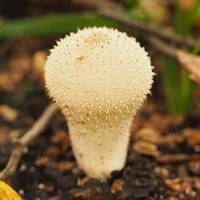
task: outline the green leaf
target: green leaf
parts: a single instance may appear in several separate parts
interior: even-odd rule
[[[185,11],[183,11],[177,4],[176,12],[175,27],[175,31],[181,35],[183,36],[187,36],[189,33],[192,27],[194,22],[199,14],[200,6],[200,0],[196,0],[190,12],[189,13],[185,13]]]
[[[128,8],[134,7],[138,4],[139,0],[121,0],[121,1],[125,6],[130,7]]]
[[[199,53],[200,51],[200,40],[199,38],[192,53],[195,55]]]
[[[183,114],[187,113],[191,110],[192,106],[193,98],[192,100],[193,94],[194,85],[193,83],[189,78],[188,73],[184,71],[177,69],[179,68],[177,63],[173,60],[168,58],[166,58],[164,62],[165,66],[166,69],[164,69],[163,74],[164,80],[164,87],[167,100],[169,107],[170,112],[175,115],[179,114]],[[190,33],[192,27],[194,22],[196,19],[199,13],[200,7],[200,0],[196,0],[193,7],[190,12],[186,14],[177,4],[176,12],[175,29],[175,30],[179,35],[186,36]],[[193,53],[197,53],[200,49],[200,41],[199,41],[196,46],[193,52]]]
[[[12,38],[16,38],[28,36],[38,37],[61,36],[65,35],[67,33],[78,30],[77,29],[77,28],[81,28],[89,26],[100,26],[119,27],[118,23],[116,23],[111,20],[95,15],[91,13],[73,13],[69,14],[63,14],[47,16],[40,17],[9,21],[0,27],[0,41]]]
[[[180,90],[178,89],[180,88],[179,81],[179,70],[177,66],[176,60],[166,57],[163,58],[164,64],[165,65],[162,74],[163,83],[165,94],[169,108],[170,113],[174,115],[176,115],[180,113],[179,100],[179,94]]]

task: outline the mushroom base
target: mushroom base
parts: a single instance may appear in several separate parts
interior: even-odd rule
[[[92,128],[86,124],[80,124],[69,122],[70,134],[72,145],[73,151],[75,155],[77,161],[81,169],[82,169],[86,172],[88,176],[104,181],[109,177],[112,171],[120,170],[124,167],[126,159],[129,140],[129,130],[132,119],[127,119],[120,122],[116,125],[111,127],[107,127],[99,129]],[[98,127],[102,127],[99,123]]]

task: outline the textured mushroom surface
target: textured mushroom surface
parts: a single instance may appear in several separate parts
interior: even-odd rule
[[[90,176],[99,178],[108,176],[111,171],[116,170],[120,170],[123,166],[125,161],[129,135],[129,128],[132,118],[150,91],[153,74],[150,59],[145,51],[133,37],[129,37],[124,33],[106,27],[100,28],[86,28],[70,35],[58,41],[56,46],[51,50],[51,53],[47,60],[45,68],[45,75],[46,85],[50,95],[56,102],[69,122],[69,126],[72,143],[76,158],[79,164]],[[95,166],[104,169],[100,176],[90,171],[95,171]],[[88,161],[90,163],[92,158],[99,162],[89,167],[86,166]],[[95,154],[90,156],[92,149],[96,150]],[[114,162],[118,163],[117,159],[121,161],[115,166]],[[109,171],[105,169],[109,167]]]

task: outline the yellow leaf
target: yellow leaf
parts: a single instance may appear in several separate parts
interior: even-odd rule
[[[0,181],[0,200],[22,200],[20,196],[8,185],[2,181]]]

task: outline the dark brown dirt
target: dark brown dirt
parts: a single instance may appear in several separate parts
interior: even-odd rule
[[[21,195],[24,199],[31,200],[39,199],[43,200],[48,199],[55,200],[74,199],[78,200],[82,199],[101,200],[137,200],[148,200],[173,199],[196,200],[200,199],[200,162],[199,160],[160,164],[154,157],[138,153],[133,150],[133,141],[131,142],[127,161],[125,168],[120,172],[113,172],[111,177],[107,182],[103,183],[93,179],[88,178],[77,166],[71,151],[69,137],[66,130],[65,120],[61,114],[57,113],[49,124],[47,130],[34,142],[30,146],[21,161],[18,169],[11,182],[13,186]],[[191,124],[190,128],[196,129],[200,123],[199,118],[193,117],[186,119],[179,119],[171,117],[166,114],[161,114],[153,110],[157,107],[148,102],[135,119],[131,132],[136,133],[141,130],[141,126],[150,130],[154,129],[161,133],[164,137],[168,135],[181,135],[185,128],[185,124]],[[24,113],[22,118],[13,123],[6,126],[12,129],[23,127],[21,130],[25,130],[29,127],[24,122],[24,118],[30,117],[28,112],[36,119],[40,114],[47,103],[44,97],[40,92],[36,92],[26,104],[20,107],[20,112]],[[198,143],[192,146],[187,145],[187,140],[172,145],[168,144],[158,145],[159,151],[163,154],[171,154],[184,153],[188,155],[192,155],[198,151]],[[11,144],[8,137],[2,138],[6,131],[2,131],[2,137],[0,167],[3,168],[11,150]],[[3,118],[0,125],[5,127],[5,121]]]

